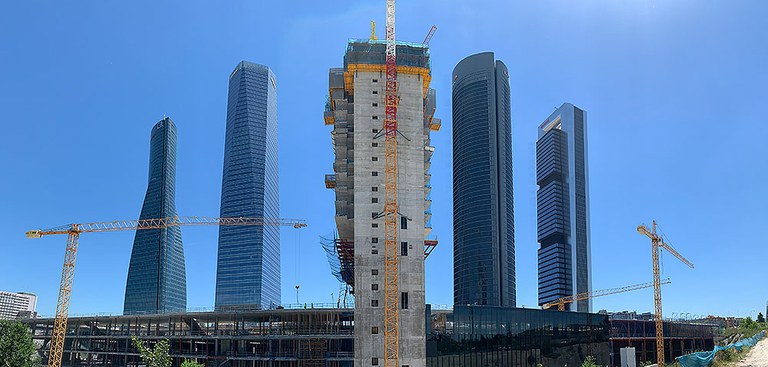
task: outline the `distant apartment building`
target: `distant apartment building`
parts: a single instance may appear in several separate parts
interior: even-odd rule
[[[537,209],[537,236],[540,247],[538,251],[538,301],[540,305],[565,297],[591,290],[591,256],[589,212],[589,192],[586,121],[586,112],[570,103],[566,103],[554,111],[539,127],[536,148]],[[566,306],[572,311],[591,312],[591,300],[582,300]]]
[[[335,219],[343,278],[353,289],[355,300],[355,316],[354,367],[385,365],[384,357],[385,257],[385,223],[384,210],[386,183],[385,99],[386,87],[385,40],[352,39],[346,46],[343,68],[332,68],[329,72],[329,97],[324,115],[325,125],[333,125],[332,140],[335,157],[333,165],[334,174],[326,176],[326,186],[335,190]],[[434,118],[435,104],[435,91],[430,89],[431,69],[429,49],[421,44],[396,42],[397,80],[399,103],[397,111],[397,201],[398,205],[396,254],[398,265],[398,324],[399,366],[425,367],[425,287],[424,282],[425,240],[431,229],[430,162],[434,149],[431,145],[430,132],[439,129],[439,119]]]
[[[279,218],[277,99],[275,76],[269,67],[242,60],[229,76],[229,84],[220,217],[252,217]],[[280,232],[277,226],[221,226],[219,232],[215,303],[216,310],[266,308],[275,307],[281,303],[280,253]]]
[[[137,230],[135,236],[130,260],[125,293],[124,314],[161,313],[175,312],[186,309],[186,274],[181,232],[178,226],[159,229]],[[165,117],[153,127],[150,140],[149,183],[139,219],[163,218],[177,216],[175,204],[176,154],[177,134],[176,127],[171,118]]]
[[[516,302],[515,254],[514,231],[512,144],[509,74],[503,62],[495,60],[493,52],[486,52],[467,57],[457,64],[453,71],[452,105],[453,111],[453,191],[454,241],[454,305],[480,305],[514,307]]]
[[[37,298],[35,294],[21,292],[13,293],[15,292],[0,291],[0,320],[14,320],[20,317],[25,318],[34,316],[36,311],[36,304]]]

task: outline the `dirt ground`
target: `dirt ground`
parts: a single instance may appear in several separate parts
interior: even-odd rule
[[[744,360],[738,362],[733,366],[738,367],[768,367],[768,338],[765,338],[759,342],[752,348],[750,350]]]

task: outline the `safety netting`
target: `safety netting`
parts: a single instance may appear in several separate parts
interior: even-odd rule
[[[762,331],[752,337],[743,339],[727,346],[716,346],[712,351],[698,352],[678,357],[677,360],[681,367],[706,367],[713,361],[718,351],[734,348],[740,352],[745,347],[752,347],[766,335],[766,331]]]

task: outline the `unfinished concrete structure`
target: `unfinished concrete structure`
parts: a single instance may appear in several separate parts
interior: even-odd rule
[[[384,146],[385,44],[384,40],[349,40],[342,68],[331,68],[329,74],[329,94],[324,117],[326,125],[333,125],[332,137],[335,153],[334,174],[326,175],[326,186],[335,190],[336,222],[338,233],[336,249],[341,265],[341,274],[355,298],[355,366],[383,365],[384,231],[385,151]],[[435,107],[435,91],[429,88],[431,73],[428,49],[425,45],[397,42],[398,113],[398,149],[397,153],[399,220],[399,290],[401,294],[399,314],[399,366],[425,367],[425,350],[424,247],[432,248],[437,242],[425,240],[430,231],[430,160],[434,149],[430,144],[430,131],[439,130],[440,120],[433,118]]]

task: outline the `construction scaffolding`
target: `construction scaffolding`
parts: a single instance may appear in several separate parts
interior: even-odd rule
[[[327,236],[320,236],[320,241],[321,245],[325,251],[332,275],[340,282],[349,286],[348,293],[354,294],[354,243],[340,238],[339,239],[335,233]],[[424,253],[426,259],[438,245],[438,240],[424,240]]]

